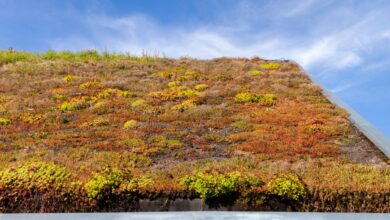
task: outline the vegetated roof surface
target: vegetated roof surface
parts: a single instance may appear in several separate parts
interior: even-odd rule
[[[278,210],[363,211],[390,211],[390,171],[387,158],[350,123],[347,113],[330,102],[322,95],[321,91],[294,62],[236,58],[222,58],[210,60],[157,58],[149,56],[135,57],[124,54],[113,54],[85,51],[76,53],[47,51],[41,55],[9,50],[0,52],[0,195],[0,211],[40,211],[137,210],[132,205],[141,198],[199,198],[216,203],[229,200],[235,204],[240,203],[243,210]],[[275,205],[275,201],[281,202],[287,206]]]

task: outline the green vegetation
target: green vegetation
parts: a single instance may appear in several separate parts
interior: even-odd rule
[[[199,84],[195,85],[194,89],[198,91],[202,91],[207,89],[210,87],[206,84]]]
[[[138,122],[135,120],[128,120],[130,121],[126,121],[123,126],[125,129],[131,128],[135,128],[139,126]]]
[[[39,114],[37,114],[25,113],[20,116],[20,120],[26,123],[30,124],[34,124],[40,121],[41,119],[42,121],[43,115]]]
[[[86,122],[81,125],[81,127],[98,127],[108,125],[110,124],[110,121],[106,119],[100,118],[98,118],[91,121],[87,122]]]
[[[129,178],[124,174],[122,172],[115,170],[107,169],[102,172],[103,173],[98,173],[94,174],[90,180],[84,185],[88,198],[93,199],[101,199],[104,195],[105,193],[114,194],[115,190],[119,188],[120,184]]]
[[[182,112],[188,109],[193,108],[197,105],[195,104],[194,100],[186,100],[181,103],[172,107],[172,110],[177,110]]]
[[[259,70],[253,69],[249,71],[249,74],[253,76],[256,76],[264,74],[265,73]]]
[[[270,63],[265,63],[260,65],[260,68],[268,70],[276,70],[280,68],[281,66],[281,64],[280,63],[272,62],[268,62]]]
[[[9,119],[4,118],[0,118],[0,126],[4,126],[11,125],[11,120]]]
[[[192,176],[186,176],[181,179],[180,182],[191,190],[193,190],[200,194],[201,198],[205,199],[218,198],[225,198],[231,196],[244,190],[248,188],[253,187],[260,186],[264,184],[261,180],[251,177],[242,176],[239,172],[230,172],[232,173],[223,174],[213,173],[209,174],[201,173],[196,173]]]
[[[86,108],[96,101],[94,97],[83,96],[83,97],[78,98],[74,98],[67,102],[62,103],[59,109],[63,112],[69,111],[73,111],[80,110]]]
[[[72,180],[72,175],[63,167],[56,165],[52,163],[38,162],[30,162],[16,168],[3,169],[0,173],[0,182],[7,187],[13,187],[29,189],[34,188],[45,188],[54,187],[67,184]]]
[[[306,194],[306,189],[303,183],[299,179],[296,175],[292,174],[282,174],[268,182],[266,186],[268,190],[271,194],[274,194],[280,196],[285,199],[298,200],[305,196]]]
[[[264,106],[271,106],[275,104],[276,102],[276,96],[272,94],[267,94],[263,95],[248,93],[238,93],[235,97],[235,101],[238,102],[247,102],[258,103]]]
[[[75,77],[74,75],[68,74],[64,76],[63,79],[63,80],[67,82],[71,82],[74,81]]]
[[[0,52],[0,212],[136,211],[140,200],[183,199],[203,198],[210,206],[241,207],[245,210],[341,211],[388,212],[390,197],[390,170],[388,160],[354,126],[346,112],[329,102],[298,66],[292,62],[269,61],[260,59],[222,58],[210,60],[158,58],[146,55],[139,57],[123,54],[88,51],[49,51],[39,54],[5,50]]]

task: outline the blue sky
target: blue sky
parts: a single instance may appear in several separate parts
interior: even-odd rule
[[[331,0],[327,1],[305,0],[275,0],[271,1],[229,0],[137,0],[129,1],[75,0],[66,1],[44,0],[37,1],[9,0],[0,0],[0,49],[12,48],[34,52],[41,52],[48,49],[63,50],[93,49],[115,51],[126,51],[136,55],[145,52],[173,57],[189,56],[197,58],[210,58],[223,56],[240,57],[258,56],[269,59],[292,59],[299,63],[318,81],[327,89],[333,92],[387,135],[390,135],[390,1]]]

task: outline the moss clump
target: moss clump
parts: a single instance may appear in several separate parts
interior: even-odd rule
[[[135,120],[128,120],[130,121],[126,121],[123,126],[125,129],[134,128],[138,127],[139,125],[139,123]]]
[[[244,102],[258,103],[264,106],[271,106],[275,104],[276,102],[276,96],[272,94],[268,94],[260,95],[262,94],[243,93],[238,93],[235,97],[235,101],[237,102],[246,103]]]
[[[35,162],[29,162],[17,168],[13,168],[7,169],[0,171],[0,182],[8,187],[22,188],[29,189],[34,187],[37,188],[46,188],[56,186],[62,186],[66,184],[71,182],[72,176],[65,168],[54,164],[55,163]]]
[[[265,73],[259,70],[253,69],[249,71],[249,74],[253,76],[256,76],[264,74]]]
[[[199,84],[195,85],[194,89],[198,91],[202,91],[207,89],[210,87],[206,84]]]
[[[11,120],[6,118],[0,118],[0,126],[6,126],[11,125]]]
[[[272,62],[268,62],[270,63],[265,63],[260,65],[260,68],[268,70],[276,70],[280,68],[281,66],[281,64],[280,63]]]
[[[273,179],[269,182],[267,183],[266,187],[269,193],[275,195],[282,197],[283,199],[292,200],[298,200],[304,197],[305,196],[307,191],[304,184],[302,182],[296,175],[289,173],[287,174],[281,174]]]
[[[240,192],[251,187],[260,186],[265,184],[262,181],[254,177],[243,176],[238,172],[233,172],[225,174],[213,173],[206,173],[198,172],[191,176],[186,176],[180,179],[180,183],[189,189],[195,191],[200,194],[201,198],[205,199],[222,198],[228,197]]]
[[[186,100],[181,103],[177,105],[175,105],[170,109],[175,110],[182,112],[188,109],[193,108],[196,106],[195,101],[193,100]]]
[[[104,195],[109,194],[114,194],[115,192],[119,187],[122,182],[129,179],[129,177],[123,173],[117,170],[107,169],[106,169],[101,173],[95,173],[89,181],[84,185],[84,189],[86,190],[87,195],[89,199],[102,199]]]

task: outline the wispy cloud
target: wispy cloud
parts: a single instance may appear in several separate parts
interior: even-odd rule
[[[358,110],[369,116],[376,108],[390,109],[390,102],[378,102],[378,100],[388,100],[390,76],[390,27],[388,23],[390,19],[390,2],[385,0],[359,1],[283,0],[261,1],[252,0],[228,1],[208,0],[190,1],[191,9],[184,12],[192,15],[182,14],[180,9],[165,10],[176,4],[172,1],[163,2],[164,10],[157,9],[143,2],[128,6],[124,9],[119,10],[124,4],[114,3],[110,1],[92,0],[68,1],[64,2],[42,1],[32,3],[26,0],[23,2],[24,8],[10,0],[0,0],[0,24],[2,31],[0,38],[0,47],[5,48],[13,46],[17,43],[18,49],[44,50],[49,47],[53,49],[64,50],[98,49],[99,50],[124,51],[139,55],[145,52],[173,57],[189,56],[197,58],[211,58],[223,56],[242,57],[261,56],[268,59],[289,59],[297,61],[301,65],[324,86],[336,93]],[[387,117],[386,123],[390,125],[390,119],[385,112],[373,116],[378,124],[383,123]],[[29,22],[30,29],[22,26]],[[199,10],[191,8],[198,4]],[[390,135],[390,126],[386,129]],[[175,16],[169,12],[176,12]],[[6,35],[15,32],[12,36]]]
[[[208,26],[199,26],[190,28],[184,27],[161,27],[149,16],[140,14],[117,18],[100,15],[88,15],[84,20],[86,27],[90,29],[94,36],[77,36],[73,35],[63,38],[53,40],[51,46],[56,49],[73,48],[71,49],[91,48],[130,51],[136,54],[140,54],[144,51],[153,51],[157,49],[169,56],[176,57],[188,55],[201,58],[209,58],[221,56],[251,56],[260,55],[270,58],[283,58],[294,59],[306,68],[320,66],[326,69],[341,69],[356,66],[365,62],[363,54],[365,48],[375,47],[379,41],[389,39],[390,31],[375,24],[376,19],[385,13],[385,9],[377,9],[375,13],[367,12],[360,14],[354,14],[360,19],[347,25],[333,21],[325,24],[321,23],[312,27],[314,34],[303,34],[291,37],[289,32],[271,28],[263,29],[261,23],[257,28],[258,20],[243,19],[241,24],[234,23],[234,27],[225,23]],[[293,17],[312,9],[313,1],[301,1],[288,11],[285,16]],[[232,19],[251,12],[257,5],[249,2],[245,2],[246,7],[241,6],[240,14],[234,14]],[[251,27],[251,36],[259,36],[256,38],[243,38],[235,27],[246,26]],[[280,25],[277,17],[274,22],[275,26]],[[244,30],[242,35],[246,34]]]

